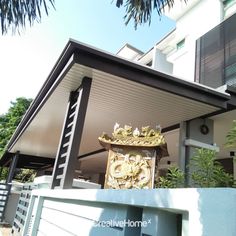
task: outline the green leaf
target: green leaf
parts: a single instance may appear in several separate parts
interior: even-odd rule
[[[228,147],[236,147],[236,120],[234,120],[233,123],[231,130],[229,131],[226,137],[226,142],[225,146]]]
[[[204,149],[196,149],[196,151],[195,155],[191,158],[190,162],[189,167],[192,171],[191,176],[192,187],[232,187],[233,183],[233,176],[225,172],[225,171],[220,163],[215,160],[216,158],[216,152],[212,150]]]
[[[159,177],[156,182],[157,182],[156,185],[157,188],[179,188],[184,187],[184,173],[176,167],[170,167],[169,169],[168,167],[168,172],[166,176],[164,177]]]
[[[0,158],[6,149],[6,146],[11,137],[26,111],[30,105],[32,101],[32,99],[28,99],[21,97],[17,98],[15,102],[11,102],[11,105],[7,113],[0,116]]]
[[[0,8],[1,28],[2,34],[3,34],[7,33],[10,28],[14,34],[16,31],[20,32],[20,29],[24,28],[26,24],[26,20],[28,20],[29,24],[32,25],[35,21],[39,21],[41,18],[41,8],[44,8],[45,11],[48,16],[48,12],[49,6],[48,8],[47,1],[55,10],[54,4],[54,0],[19,0],[7,0],[3,1],[0,1]]]
[[[155,9],[159,16],[161,16],[165,9],[166,5],[169,9],[173,7],[174,3],[177,1],[182,1],[180,0],[125,0],[127,1],[120,0],[116,0],[116,6],[120,8],[123,4],[126,9],[125,20],[125,24],[127,25],[130,21],[133,18],[135,30],[136,29],[138,25],[144,24],[148,22],[150,25],[151,21],[153,9],[154,11]],[[188,1],[186,0],[181,0],[186,3]]]

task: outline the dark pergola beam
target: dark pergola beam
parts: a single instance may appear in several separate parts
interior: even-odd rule
[[[99,149],[88,153],[82,154],[84,155],[80,155],[76,158],[81,159],[82,159],[86,157],[98,154],[106,151],[106,149],[105,148],[101,148],[103,149]]]
[[[20,153],[19,152],[19,157],[16,166],[16,168],[35,169],[41,170],[43,168],[47,166],[53,166],[54,164],[55,159],[54,158],[50,158],[38,156],[28,155]],[[0,166],[5,167],[9,167],[12,159],[14,157],[15,153],[9,153],[9,152],[5,154],[0,161]]]

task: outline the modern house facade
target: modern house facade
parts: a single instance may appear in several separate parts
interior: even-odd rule
[[[147,52],[143,53],[136,51],[136,54],[132,54],[125,49],[127,58],[149,66],[164,73],[172,75],[187,81],[196,82],[213,88],[219,91],[225,91],[227,85],[234,87],[235,83],[234,76],[235,78],[235,29],[234,24],[236,17],[236,1],[207,1],[190,1],[186,4],[184,1],[177,2],[173,9],[169,10],[167,8],[165,14],[172,19],[176,21],[176,28],[165,37],[159,41],[156,45]],[[214,131],[213,137],[210,143],[214,143],[220,147],[220,151],[218,155],[219,160],[223,163],[230,173],[233,173],[233,163],[229,153],[234,150],[228,150],[227,154],[224,147],[226,131],[230,129],[231,124],[230,119],[234,119],[235,115],[234,111],[228,113],[228,117],[224,124],[220,122],[222,116],[212,116]],[[211,9],[211,13],[209,18],[209,9]],[[123,56],[121,51],[117,54]],[[223,130],[219,127],[225,126]],[[173,158],[171,161],[176,163]],[[178,146],[178,139],[176,143]]]
[[[139,128],[146,125],[153,127],[160,124],[168,146],[169,156],[161,159],[158,168],[160,174],[165,172],[168,167],[174,165],[185,171],[189,161],[197,146],[218,151],[217,159],[221,162],[227,171],[236,177],[236,169],[232,158],[233,149],[224,149],[225,137],[236,116],[236,91],[234,84],[235,57],[234,56],[236,36],[233,26],[235,1],[189,0],[187,6],[182,0],[168,13],[176,22],[176,29],[145,53],[127,44],[115,55],[97,49],[73,40],[69,41],[55,65],[8,144],[7,150],[0,161],[1,166],[7,166],[11,169],[6,183],[11,183],[15,168],[30,168],[38,170],[38,176],[48,174],[53,175],[45,180],[48,189],[33,190],[31,198],[21,209],[16,218],[12,235],[50,235],[51,231],[58,235],[183,235],[236,235],[235,199],[236,191],[232,189],[139,189],[121,190],[103,189],[107,160],[107,151],[98,143],[98,138],[103,132],[112,133],[114,124],[118,122],[122,125],[128,124]],[[22,194],[21,205],[25,196],[29,198],[30,194],[27,188],[27,194]],[[209,19],[208,12],[210,6],[214,15]],[[87,181],[86,184],[81,183],[81,178]],[[220,40],[213,43],[212,38]],[[92,190],[80,188],[98,188]]]

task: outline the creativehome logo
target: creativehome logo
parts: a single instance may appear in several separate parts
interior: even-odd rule
[[[147,227],[149,223],[150,225],[151,223],[151,219],[150,219],[147,221],[140,221],[124,220],[118,220],[110,219],[112,220],[103,221],[99,221],[94,223],[94,227],[108,227],[115,228],[134,227]]]

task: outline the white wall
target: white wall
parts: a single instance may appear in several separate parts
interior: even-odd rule
[[[153,53],[154,55],[153,60],[152,67],[157,70],[164,73],[168,74],[172,74],[173,72],[173,67],[172,63],[171,63],[166,60],[166,56],[165,54],[160,51],[162,50],[160,50],[155,47],[154,46]]]
[[[28,235],[27,233],[29,226],[28,224],[33,218],[30,236],[39,235],[43,235],[44,232],[48,233],[50,229],[58,235],[88,235],[92,236],[101,235],[137,236],[143,233],[151,236],[158,235],[176,235],[176,227],[175,214],[182,214],[182,236],[204,236],[209,235],[220,236],[225,235],[230,236],[236,235],[236,207],[235,203],[236,197],[236,189],[226,188],[216,188],[200,189],[189,188],[185,189],[162,189],[140,190],[94,190],[90,189],[82,190],[39,190],[33,191],[33,197],[29,208],[38,210],[33,213],[29,211],[26,222],[24,235]],[[140,228],[133,228],[128,226],[111,228],[107,227],[95,227],[93,223],[112,220],[119,221],[126,221],[131,220],[135,221],[140,220],[147,225]]]
[[[177,30],[178,34],[186,35],[186,43],[187,53],[178,58],[174,64],[173,74],[177,76],[183,77],[187,80],[194,81],[195,61],[195,43],[198,38],[220,23],[223,18],[223,12],[222,4],[221,0],[205,0],[201,1],[196,5],[176,22]]]
[[[181,78],[187,80],[192,81],[194,80],[195,62],[195,43],[198,38],[220,23],[223,18],[223,6],[221,0],[200,0],[200,1],[179,18],[176,23],[176,30],[172,33],[176,36],[171,41],[167,43],[166,47],[175,48],[175,49],[167,54],[167,60],[173,64],[173,75]],[[176,45],[181,39],[185,38],[185,46],[179,50],[176,50]],[[165,42],[165,39],[161,42],[162,46]]]

